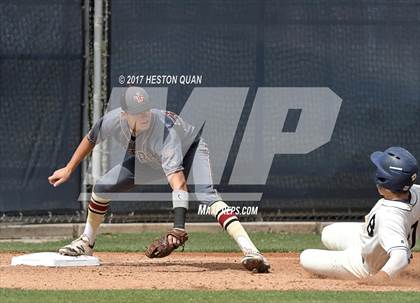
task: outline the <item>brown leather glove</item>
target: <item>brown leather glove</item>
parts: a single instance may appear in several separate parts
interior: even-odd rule
[[[182,230],[173,228],[167,232],[160,238],[153,241],[145,251],[145,255],[150,258],[160,258],[165,257],[172,253],[176,249],[180,246],[184,246],[185,243],[188,239],[188,233]],[[180,244],[179,245],[175,244],[169,244],[168,239],[169,234],[170,235],[178,240]]]

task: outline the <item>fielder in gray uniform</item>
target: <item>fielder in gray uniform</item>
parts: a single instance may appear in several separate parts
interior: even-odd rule
[[[61,254],[74,256],[83,255],[92,255],[97,231],[107,211],[110,201],[119,194],[133,190],[136,186],[165,178],[171,187],[174,216],[174,228],[152,243],[145,252],[149,258],[165,257],[188,240],[188,235],[185,230],[185,217],[189,202],[189,194],[186,180],[193,180],[196,197],[209,206],[210,212],[240,247],[244,255],[241,262],[249,271],[268,272],[270,266],[266,259],[255,246],[231,209],[221,198],[213,186],[208,147],[201,135],[201,131],[188,123],[174,113],[152,108],[149,96],[144,89],[137,87],[124,88],[121,98],[121,107],[107,113],[98,121],[84,138],[66,166],[56,171],[49,178],[49,182],[55,187],[66,181],[82,160],[91,152],[95,145],[109,138],[114,138],[126,152],[121,158],[121,163],[112,168],[95,183],[89,205],[86,226],[81,236],[59,250]]]

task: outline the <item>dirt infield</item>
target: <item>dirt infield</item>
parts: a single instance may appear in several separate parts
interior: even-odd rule
[[[9,266],[12,256],[17,254],[0,254],[0,288],[48,289],[144,289],[188,289],[211,290],[239,289],[252,290],[364,290],[387,291],[397,290],[408,291],[420,291],[420,253],[416,253],[412,263],[399,280],[385,286],[375,286],[362,284],[357,281],[344,281],[329,279],[323,279],[310,275],[300,268],[297,253],[278,253],[266,254],[272,265],[272,272],[268,274],[256,274],[245,271],[240,264],[240,254],[224,253],[176,253],[164,259],[156,260],[151,260],[140,253],[99,253],[95,254],[102,260],[102,265],[98,267],[72,268],[53,268],[18,266]]]

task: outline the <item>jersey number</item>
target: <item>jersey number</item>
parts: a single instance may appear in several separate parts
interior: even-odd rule
[[[376,215],[377,214],[373,215],[368,224],[367,228],[367,232],[370,237],[373,237],[374,236],[375,220]]]
[[[412,229],[411,236],[412,241],[411,241],[412,243],[411,248],[414,248],[416,244],[416,232],[419,221],[418,221],[412,225],[411,228]]]

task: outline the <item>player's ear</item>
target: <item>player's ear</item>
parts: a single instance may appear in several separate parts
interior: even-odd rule
[[[377,185],[377,189],[379,194],[382,196],[384,195],[383,191],[383,187],[382,187],[379,185]]]

